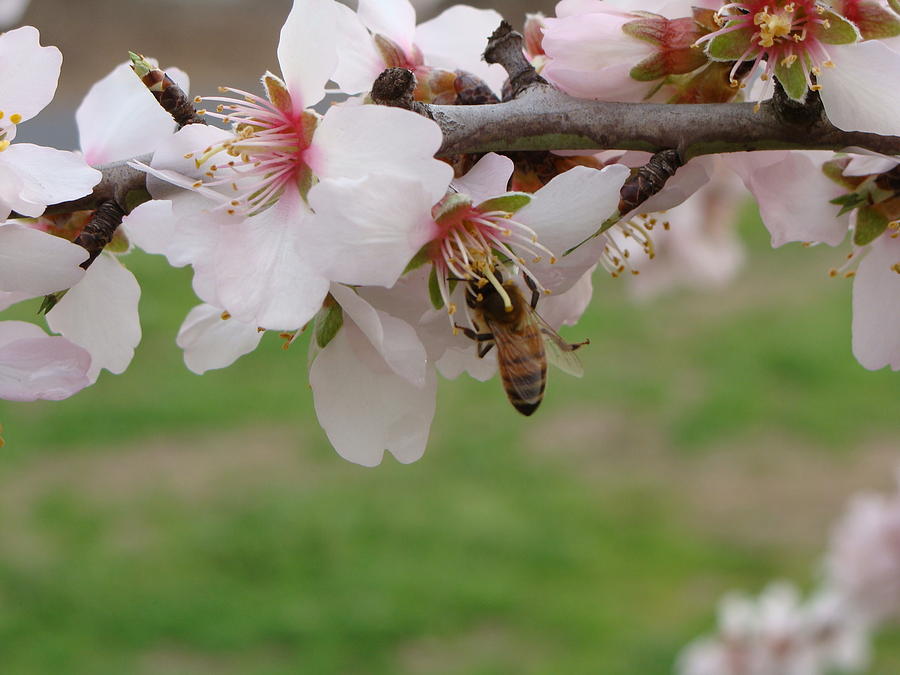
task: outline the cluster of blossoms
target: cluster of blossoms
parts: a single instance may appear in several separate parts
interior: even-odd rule
[[[836,524],[825,558],[821,586],[805,600],[794,586],[786,582],[772,583],[756,598],[734,593],[726,595],[720,603],[717,635],[696,640],[686,647],[679,658],[677,671],[682,675],[824,675],[828,673],[857,673],[865,671],[870,659],[871,634],[886,623],[900,618],[900,495],[899,491],[892,495],[864,494],[856,497]]]
[[[900,367],[899,242],[900,184],[896,159],[862,154],[769,152],[700,157],[687,163],[655,194],[637,207],[623,205],[623,186],[650,157],[642,152],[488,154],[436,159],[443,140],[439,125],[412,110],[371,104],[372,81],[388,67],[415,74],[414,98],[418,103],[452,105],[498,102],[504,94],[505,70],[480,59],[487,37],[502,20],[498,13],[459,5],[420,25],[408,0],[359,0],[356,12],[334,0],[296,0],[280,34],[277,54],[280,72],[262,75],[263,95],[223,87],[218,95],[194,99],[203,108],[177,126],[155,100],[188,88],[186,75],[172,68],[165,74],[137,54],[93,87],[77,113],[81,154],[11,143],[16,125],[37,113],[53,96],[61,57],[55,48],[39,47],[36,29],[25,27],[0,36],[0,171],[0,209],[17,217],[0,226],[0,307],[42,296],[51,337],[32,324],[0,322],[0,398],[63,398],[94,382],[103,369],[119,374],[128,367],[140,338],[137,282],[117,258],[134,246],[194,270],[193,287],[201,303],[189,313],[176,340],[194,373],[227,366],[257,348],[265,331],[279,333],[288,347],[303,331],[310,331],[309,377],[320,422],[340,455],[364,465],[378,465],[386,449],[404,463],[423,454],[434,412],[437,376],[488,379],[497,371],[499,346],[481,359],[470,338],[489,338],[475,308],[489,289],[507,310],[534,289],[547,330],[576,322],[590,301],[594,268],[634,277],[636,293],[645,295],[681,282],[704,285],[728,280],[742,256],[727,223],[734,218],[737,176],[757,198],[775,245],[794,240],[838,245],[852,232],[854,270],[854,351],[867,368]],[[900,55],[891,39],[900,34],[898,8],[868,0],[829,5],[805,1],[691,6],[678,0],[649,7],[594,0],[562,0],[555,18],[528,17],[526,55],[548,81],[570,95],[612,101],[723,102],[768,95],[775,79],[792,100],[818,91],[833,124],[848,129],[900,136],[895,95],[870,78],[900,71]],[[45,207],[88,195],[102,175],[92,167],[124,160],[146,174],[147,196],[111,199],[88,210],[45,215]],[[90,244],[100,222],[111,222],[113,232],[96,251]],[[340,94],[339,102],[323,105],[326,93]]]

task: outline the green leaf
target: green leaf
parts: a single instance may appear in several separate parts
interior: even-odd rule
[[[481,203],[476,207],[479,211],[484,212],[500,211],[512,214],[525,207],[532,201],[533,197],[531,194],[520,192],[510,192],[487,200]]]
[[[888,4],[896,13],[900,14],[900,0],[888,0]]]
[[[69,290],[67,289],[46,295],[43,299],[38,311],[38,314],[46,314],[53,309]]]
[[[859,31],[854,24],[839,14],[831,10],[827,10],[820,16],[828,22],[823,26],[827,26],[820,30],[818,37],[822,42],[829,44],[851,44],[860,40],[861,36]]]
[[[708,44],[706,51],[710,59],[718,61],[736,61],[746,57],[747,52],[752,45],[753,28],[745,28],[716,36]],[[732,20],[726,27],[736,23]]]
[[[428,282],[428,289],[431,302],[434,308],[439,310],[444,307],[444,302],[441,294],[437,276],[437,272],[436,267],[432,267]]]
[[[329,296],[326,300],[326,306],[323,307],[316,316],[314,332],[316,342],[319,348],[324,349],[337,334],[343,324],[343,312],[341,306]]]
[[[829,203],[842,206],[841,211],[836,215],[841,216],[867,203],[867,200],[863,196],[856,193],[851,193],[836,198],[829,201]]]
[[[787,95],[793,100],[802,102],[805,98],[807,91],[807,81],[799,62],[795,62],[791,65],[784,65],[779,62],[775,68],[775,76],[782,86]]]
[[[409,262],[403,272],[404,275],[419,268],[430,260],[430,256],[428,252],[430,244],[427,244],[421,248]]]
[[[887,228],[889,223],[888,219],[883,215],[871,207],[866,207],[858,210],[856,225],[853,240],[857,246],[864,246],[870,243],[883,234]]]

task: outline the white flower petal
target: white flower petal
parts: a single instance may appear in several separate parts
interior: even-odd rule
[[[176,245],[176,222],[172,210],[172,202],[165,200],[151,200],[138,206],[129,214],[123,218],[121,228],[133,245],[151,254],[165,255],[172,266],[181,267],[191,263],[190,252]]]
[[[358,14],[345,5],[337,4],[337,38],[339,63],[331,79],[335,81],[344,92],[351,94],[369,91],[374,81],[385,68],[384,60],[378,52],[371,35],[361,22]]]
[[[341,306],[345,314],[345,322],[349,319],[359,328],[389,367],[398,375],[416,387],[425,386],[427,361],[425,350],[414,329],[407,323],[376,309],[350,288],[334,283],[330,289],[333,296]]]
[[[481,57],[486,48],[488,39],[499,26],[503,18],[498,12],[488,9],[478,9],[464,5],[456,5],[446,10],[437,17],[418,26],[415,31],[415,41],[423,53],[427,65],[452,71],[458,69],[470,72],[482,79],[496,92],[500,92],[506,77],[506,71],[498,64],[488,64]]]
[[[429,368],[424,387],[415,387],[388,368],[365,335],[351,322],[346,322],[341,330],[317,356],[310,369],[309,380],[319,421],[338,453],[347,460],[366,466],[377,466],[381,461],[386,449],[402,463],[414,462],[423,455],[435,409],[436,377]]]
[[[333,0],[295,0],[291,11],[281,31],[277,54],[284,80],[291,95],[295,113],[316,105],[323,97],[325,86],[337,67],[338,61],[336,43],[337,16]]]
[[[374,34],[380,34],[390,39],[399,45],[408,56],[411,52],[415,33],[416,15],[413,5],[407,0],[359,0],[358,15],[362,23]]]
[[[900,274],[891,266],[900,265],[900,238],[893,239],[886,233],[870,245],[871,249],[859,265],[853,284],[853,313],[852,330],[854,355],[865,368],[875,370],[888,366],[893,370],[900,370]]]
[[[243,323],[233,318],[223,319],[223,311],[208,304],[202,304],[193,308],[188,314],[179,331],[176,342],[184,351],[184,362],[193,373],[202,374],[208,370],[224,368],[230,365],[242,356],[255,350],[264,334],[255,325]]]
[[[13,114],[20,114],[23,121],[32,118],[46,106],[52,99],[56,89],[62,60],[61,52],[55,47],[41,47],[39,43],[39,31],[30,25],[0,34],[0,109],[4,114],[0,127],[6,126]]]
[[[30,0],[3,0],[0,3],[0,27],[7,27],[11,26],[19,21],[27,8]]]
[[[90,193],[92,189],[102,178],[100,172],[88,166],[81,156],[74,153],[25,143],[12,145],[0,154],[0,162],[16,175],[21,184],[18,188],[18,193],[10,204],[22,215],[34,217],[41,215],[47,205],[72,200]],[[6,190],[2,190],[3,202],[7,199]]]
[[[822,162],[831,158],[833,153],[825,152],[773,152],[731,153],[724,160],[739,175],[758,202],[762,219],[770,233],[773,248],[793,241],[826,243],[835,247],[846,237],[848,225],[848,216],[837,217],[840,207],[828,202],[841,194],[841,188],[825,176],[821,169]]]
[[[134,73],[129,64],[122,63],[105,77],[93,85],[77,110],[76,117],[81,149],[88,164],[95,166],[152,152],[160,142],[174,132],[175,124],[172,118],[159,104],[147,88]]]
[[[88,253],[84,248],[61,238],[36,230],[22,224],[9,222],[0,226],[0,290],[21,292],[27,297],[34,297],[69,288],[79,282],[85,273],[79,265],[87,259]]]
[[[453,180],[453,185],[461,194],[468,195],[476,205],[488,199],[507,192],[509,181],[514,169],[513,161],[505,156],[494,153],[488,153],[479,160],[464,176]]]
[[[900,135],[900,115],[896,112],[900,106],[897,87],[888,83],[900,83],[900,54],[875,39],[848,45],[830,45],[829,51],[835,64],[834,68],[822,68],[817,80],[822,88],[820,94],[829,120],[837,127],[845,130],[870,132],[883,135]]]
[[[432,200],[419,181],[383,175],[372,175],[366,178],[355,180],[329,180],[318,183],[309,193],[309,202],[315,213],[310,221],[306,235],[300,243],[327,278],[347,284],[392,286],[403,272],[410,260],[435,233],[436,226],[431,217]]]
[[[59,400],[69,397],[90,384],[87,374],[91,361],[89,353],[62,337],[48,336],[38,327],[27,323],[15,321],[0,322],[0,398],[14,401]]]
[[[313,141],[314,156],[311,160],[313,172],[321,179],[334,178],[361,178],[371,174],[388,174],[420,181],[424,184],[433,204],[442,198],[452,177],[452,170],[447,164],[433,158],[442,143],[442,135],[437,123],[409,111],[376,105],[355,106],[337,105],[329,109],[316,131]]]
[[[546,259],[528,265],[545,287],[556,293],[563,293],[581,278],[585,271],[596,263],[603,246],[603,237],[597,237],[568,255],[563,254],[596,232],[604,221],[616,211],[622,186],[630,173],[626,166],[615,164],[600,170],[577,166],[555,177],[536,193],[532,202],[517,213],[514,219],[535,229],[539,242],[555,254],[557,260],[553,265]]]
[[[125,372],[133,357],[134,351],[141,338],[141,329],[138,311],[140,287],[133,274],[120,264],[114,256],[104,254],[97,257],[88,269],[82,281],[67,292],[54,308],[47,313],[47,322],[51,329],[84,348],[91,354],[92,362],[89,376],[93,382],[103,367],[116,375]]]
[[[238,320],[272,330],[293,330],[301,327],[317,313],[328,290],[329,282],[315,271],[303,253],[302,242],[307,220],[312,215],[295,190],[286,190],[275,204],[261,213],[235,224],[222,225],[215,229],[215,236],[208,239],[211,249],[196,255],[194,289],[202,299],[226,310]],[[210,297],[209,289],[214,289],[214,296]]]

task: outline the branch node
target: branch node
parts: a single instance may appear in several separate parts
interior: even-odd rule
[[[655,153],[647,163],[639,168],[633,176],[626,180],[620,192],[619,213],[623,216],[637,208],[651,197],[661,191],[668,180],[685,162],[681,151],[674,149],[668,149]]]
[[[98,206],[91,219],[82,232],[75,238],[74,243],[83,247],[88,251],[90,257],[81,264],[82,269],[87,269],[102,251],[112,240],[125,214],[124,210],[115,200],[108,200]]]
[[[775,87],[771,101],[773,112],[779,120],[789,125],[808,129],[826,123],[826,117],[821,97],[817,91],[808,91],[804,101],[795,101],[788,96],[780,82],[776,80]]]
[[[504,88],[504,100],[509,100],[517,97],[526,89],[535,84],[546,84],[545,80],[540,76],[526,57],[524,51],[524,38],[520,33],[514,30],[509,22],[503,21],[490,38],[483,57],[488,64],[499,64],[507,71],[508,81]]]
[[[426,106],[413,98],[417,83],[414,73],[406,68],[394,67],[385,70],[378,76],[373,84],[370,94],[372,101],[377,104],[409,110],[430,118],[431,114]]]
[[[189,124],[208,124],[194,108],[193,100],[163,71],[149,62],[142,56],[132,52],[128,52],[132,62],[131,68],[152,94],[163,109],[170,114],[178,125],[179,129]]]

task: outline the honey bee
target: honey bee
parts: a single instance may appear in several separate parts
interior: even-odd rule
[[[566,341],[536,313],[535,309],[540,293],[528,276],[525,280],[532,292],[531,302],[527,302],[515,280],[490,284],[486,278],[469,281],[466,287],[466,302],[476,330],[456,325],[464,334],[478,343],[478,357],[483,358],[496,344],[500,375],[509,401],[523,415],[530,416],[541,403],[546,384],[548,358],[565,372],[580,377],[583,373],[580,361],[573,352],[590,341],[572,344]]]

